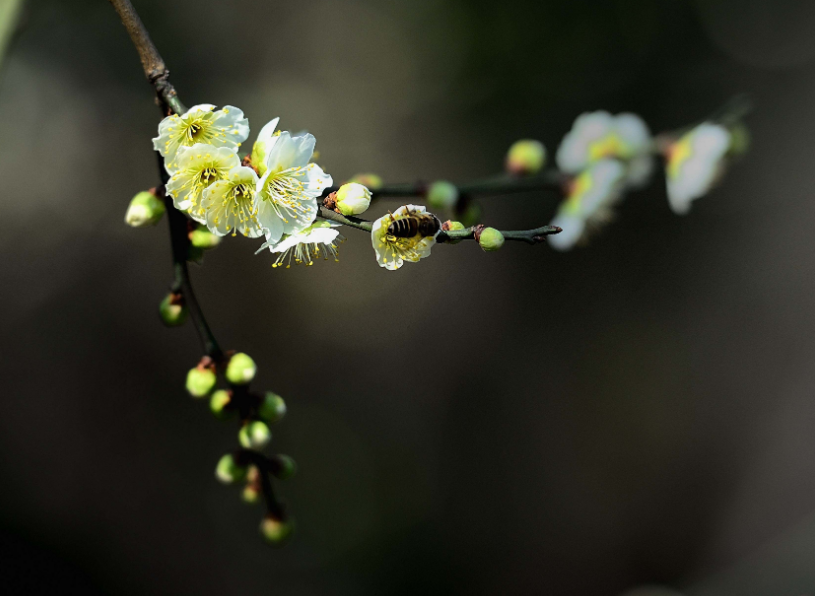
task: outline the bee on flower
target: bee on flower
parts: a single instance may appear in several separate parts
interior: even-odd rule
[[[556,153],[556,163],[563,172],[576,175],[597,161],[608,158],[614,158],[625,162],[627,167],[627,185],[634,187],[640,187],[647,183],[653,168],[652,141],[650,132],[645,122],[637,115],[630,113],[622,113],[614,116],[604,110],[580,115],[575,121],[572,128],[563,139]]]
[[[436,243],[436,238],[441,228],[439,220],[422,206],[407,205],[399,208],[394,212],[380,218],[373,222],[371,235],[372,243],[379,265],[389,270],[399,269],[405,261],[416,262],[423,258],[430,256],[432,246]]]
[[[204,191],[218,181],[227,179],[229,172],[240,165],[240,160],[234,151],[227,147],[214,147],[210,145],[200,143],[189,147],[181,147],[175,159],[175,170],[166,186],[167,193],[173,197],[174,206],[178,209],[189,213],[192,218],[201,223],[206,223],[206,213],[201,204]]]
[[[613,215],[612,208],[621,196],[624,186],[626,170],[620,161],[612,159],[603,159],[593,164],[570,183],[566,199],[561,204],[551,225],[562,228],[562,232],[548,237],[548,241],[553,248],[564,251],[570,249],[581,240],[586,238],[588,232],[610,220]]]
[[[313,265],[315,259],[322,258],[326,261],[330,256],[338,263],[338,247],[345,239],[336,228],[340,225],[327,221],[318,221],[302,231],[286,236],[277,242],[266,242],[257,250],[256,254],[268,248],[275,256],[272,266],[275,268],[283,266],[290,268],[293,259],[296,264]]]
[[[180,148],[203,144],[218,148],[224,147],[235,153],[249,135],[249,124],[242,111],[232,106],[225,106],[218,111],[212,104],[198,104],[182,115],[174,114],[163,119],[159,125],[159,136],[153,139],[154,149],[164,157],[166,170],[171,174],[178,168],[176,158]]]
[[[731,133],[723,126],[707,122],[697,126],[666,147],[666,165],[667,192],[671,209],[678,214],[686,214],[690,209],[692,202],[708,193],[724,171],[727,156],[731,146]]]

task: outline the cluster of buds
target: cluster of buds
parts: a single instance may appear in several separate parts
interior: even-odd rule
[[[286,402],[278,395],[270,391],[260,394],[250,391],[249,386],[256,376],[257,368],[253,359],[245,353],[233,353],[221,362],[217,362],[207,355],[188,373],[186,387],[189,394],[196,399],[209,398],[210,411],[219,419],[224,420],[236,417],[241,421],[238,433],[239,449],[222,457],[216,465],[215,476],[221,483],[233,485],[243,484],[242,499],[248,503],[255,503],[264,498],[267,510],[260,527],[262,536],[271,544],[280,544],[292,534],[293,522],[287,515],[272,493],[270,475],[279,480],[284,480],[294,475],[296,468],[294,460],[284,455],[267,456],[262,452],[272,440],[271,425],[280,421],[286,413]],[[220,377],[227,386],[216,389]]]

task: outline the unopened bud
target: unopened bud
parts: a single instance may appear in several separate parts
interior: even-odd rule
[[[257,368],[253,359],[245,353],[236,353],[230,359],[225,372],[226,379],[231,383],[237,385],[247,384],[252,381],[255,376]]]
[[[479,223],[482,213],[482,209],[479,203],[469,201],[462,213],[459,214],[459,219],[465,227],[469,227]]]
[[[503,234],[498,230],[491,227],[487,227],[482,230],[478,239],[479,244],[484,251],[497,251],[502,247],[505,241]]]
[[[258,416],[268,423],[274,423],[283,418],[286,412],[286,404],[282,397],[272,392],[266,392],[261,401],[258,407]]]
[[[134,196],[128,207],[125,218],[125,222],[132,227],[136,228],[155,225],[163,217],[165,210],[164,203],[154,193],[147,191],[143,191]]]
[[[538,141],[525,139],[515,142],[510,148],[507,154],[506,161],[506,168],[508,172],[517,175],[529,175],[534,174],[540,171],[545,163],[546,159],[546,150],[543,144]]]
[[[234,411],[228,407],[231,403],[232,399],[231,391],[222,389],[220,389],[212,393],[210,400],[210,409],[215,416],[220,419],[226,419]]]
[[[456,221],[447,220],[442,226],[442,230],[446,232],[464,231],[466,228],[463,223]],[[451,239],[450,242],[452,244],[456,244],[462,241],[461,239]]]
[[[172,327],[183,325],[187,318],[188,312],[183,297],[180,293],[171,293],[166,296],[160,304],[159,309],[160,318],[165,326]]]
[[[277,546],[285,542],[292,534],[294,530],[294,524],[292,519],[285,521],[281,520],[271,515],[267,515],[262,521],[260,527],[261,534],[267,543]]]
[[[349,181],[360,184],[373,191],[380,189],[383,185],[383,181],[381,177],[373,173],[360,173],[352,177]]]
[[[210,365],[199,364],[196,368],[191,369],[188,373],[186,381],[186,388],[190,395],[196,398],[202,398],[209,394],[214,387],[216,383],[217,378],[212,366]]]
[[[251,421],[244,425],[239,432],[239,441],[242,446],[247,449],[258,449],[263,447],[269,443],[272,437],[269,427],[263,421]]]
[[[247,472],[246,479],[247,483],[242,493],[242,499],[248,503],[254,503],[258,501],[261,493],[260,472],[256,466],[250,466]]]
[[[294,476],[297,470],[296,462],[290,457],[282,454],[277,454],[272,460],[276,467],[272,470],[275,477],[281,480],[285,480]]]
[[[198,226],[197,228],[189,233],[189,239],[192,246],[204,250],[216,247],[221,241],[220,237],[212,233],[205,226]]]
[[[371,199],[371,193],[369,189],[361,184],[352,182],[344,184],[340,188],[335,194],[336,209],[342,214],[346,216],[361,214],[367,210],[370,205]]]
[[[429,187],[427,193],[427,200],[432,209],[439,210],[443,210],[452,209],[457,203],[459,196],[458,188],[453,184],[447,181],[434,181]]]
[[[225,484],[232,484],[240,482],[245,479],[247,472],[247,468],[236,464],[234,456],[230,454],[225,454],[219,461],[216,467],[215,475],[218,480]]]

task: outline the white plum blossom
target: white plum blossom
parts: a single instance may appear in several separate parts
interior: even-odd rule
[[[257,217],[269,242],[276,243],[284,234],[291,235],[303,230],[314,222],[318,208],[317,199],[325,188],[332,184],[332,178],[315,163],[310,163],[316,141],[313,135],[307,134],[293,136],[285,131],[274,137],[274,142],[268,150],[265,172],[258,182],[257,191],[258,208]]]
[[[280,117],[276,117],[266,124],[261,130],[253,146],[251,154],[251,162],[256,169],[259,176],[263,176],[267,168],[266,164],[268,156],[270,150],[281,133],[281,131],[275,131]]]
[[[192,218],[201,223],[206,223],[206,213],[201,207],[201,202],[204,190],[217,181],[226,179],[229,172],[240,165],[240,160],[234,151],[226,146],[217,148],[207,144],[197,144],[191,147],[183,147],[179,149],[176,160],[176,168],[166,186],[167,193],[173,197],[174,204],[177,209],[188,212]]]
[[[686,214],[690,209],[692,202],[708,193],[724,169],[726,157],[731,144],[731,134],[725,127],[710,123],[703,123],[684,135],[677,141],[668,147],[666,154],[667,193],[672,210],[678,214]]]
[[[250,238],[256,238],[263,235],[263,230],[257,221],[257,206],[256,197],[258,177],[252,167],[238,166],[229,171],[227,177],[216,181],[205,189],[198,213],[203,217],[210,232],[221,237],[231,232],[233,236],[238,232]]]
[[[653,158],[651,154],[652,141],[650,132],[645,122],[637,115],[630,113],[622,113],[614,116],[604,110],[580,115],[575,121],[572,128],[563,139],[556,153],[556,161],[559,168],[569,174],[578,174],[592,164],[602,159],[613,158],[627,162],[627,184],[633,187],[639,187],[646,183],[653,168]]]
[[[571,183],[567,197],[561,204],[551,225],[561,227],[563,232],[547,237],[548,241],[553,248],[564,251],[570,249],[579,241],[585,237],[590,228],[598,226],[612,218],[611,208],[620,198],[624,186],[626,170],[620,161],[613,159],[604,159],[596,162],[574,179]]]
[[[159,125],[159,136],[153,139],[154,149],[164,157],[166,170],[172,174],[177,166],[176,157],[180,147],[191,147],[197,144],[205,144],[216,148],[225,147],[236,153],[238,148],[245,141],[249,134],[249,124],[242,111],[232,106],[225,106],[218,111],[212,104],[198,104],[182,115],[173,114],[163,119]]]
[[[432,246],[436,243],[437,232],[432,236],[423,236],[419,234],[409,238],[396,237],[388,233],[388,229],[393,222],[413,216],[427,213],[425,206],[405,205],[373,222],[371,235],[372,243],[379,265],[389,270],[399,269],[405,261],[416,262],[423,258],[430,256]]]
[[[300,232],[284,237],[276,243],[267,241],[258,250],[256,254],[268,248],[276,257],[271,266],[276,268],[284,265],[289,268],[293,259],[296,264],[313,265],[314,260],[321,257],[325,260],[332,256],[338,262],[338,244],[345,240],[338,230],[339,224],[323,220],[315,223]]]

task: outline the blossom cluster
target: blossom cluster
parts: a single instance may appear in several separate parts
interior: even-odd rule
[[[275,118],[262,128],[249,154],[241,159],[237,152],[249,135],[249,123],[240,109],[228,105],[218,110],[211,104],[199,104],[180,115],[170,115],[160,122],[158,136],[153,139],[154,149],[163,156],[165,167],[170,177],[166,189],[176,207],[217,236],[241,234],[250,238],[266,238],[262,248],[277,254],[276,265],[291,251],[295,258],[309,263],[315,253],[336,255],[337,229],[320,227],[317,239],[313,228],[318,210],[317,200],[333,179],[312,161],[316,141],[313,135],[306,133],[297,134],[276,130],[279,119]],[[307,252],[293,250],[302,243],[320,245]]]
[[[654,170],[654,155],[659,152],[664,156],[667,193],[670,207],[677,214],[687,214],[693,201],[708,193],[725,169],[728,159],[737,149],[733,131],[724,125],[714,122],[704,122],[680,133],[652,137],[647,125],[639,116],[629,113],[613,115],[604,110],[580,115],[556,151],[556,162],[560,171],[567,175],[564,199],[551,223],[562,228],[564,232],[547,238],[551,245],[558,250],[567,250],[586,238],[591,231],[612,218],[614,205],[620,201],[627,190],[640,188],[647,184]]]

